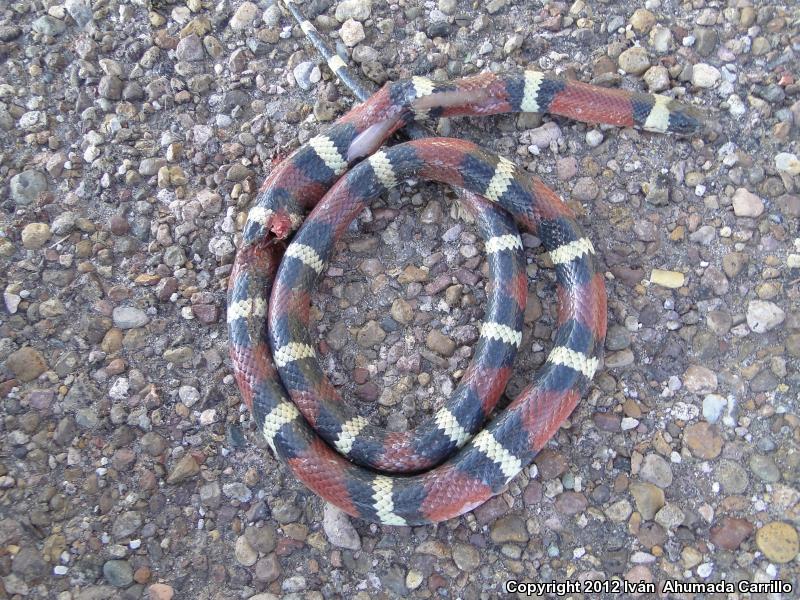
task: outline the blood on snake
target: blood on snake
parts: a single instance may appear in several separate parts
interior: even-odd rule
[[[396,132],[417,122],[444,117],[538,111],[577,120],[683,135],[699,134],[705,124],[693,108],[665,96],[598,87],[531,70],[498,74],[485,73],[443,83],[420,77],[388,83],[274,168],[265,181],[249,214],[229,281],[228,318],[230,352],[236,379],[244,400],[271,449],[308,488],[352,516],[389,525],[418,525],[446,520],[468,512],[500,492],[531,461],[573,411],[600,365],[606,328],[606,293],[602,274],[594,269],[594,248],[563,201],[541,181],[511,162],[462,139],[426,138],[384,148],[384,143]],[[473,360],[452,399],[429,420],[410,432],[386,432],[349,411],[322,371],[308,330],[310,293],[332,256],[334,243],[367,203],[409,178],[437,181],[465,190],[459,198],[475,217],[491,266],[489,302]],[[558,325],[550,355],[529,384],[503,412],[490,417],[510,375],[510,365],[522,340],[521,319],[527,287],[518,228],[540,237],[557,271]],[[339,77],[345,77],[343,62],[332,55],[325,58]],[[304,21],[301,29],[311,37],[318,34],[311,23]],[[354,87],[362,100],[367,94],[362,88]]]

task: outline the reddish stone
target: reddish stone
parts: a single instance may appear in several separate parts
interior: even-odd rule
[[[192,306],[192,311],[195,317],[203,324],[212,324],[217,322],[219,317],[219,310],[217,306],[212,304],[197,304]]]
[[[754,532],[754,527],[750,522],[745,519],[730,517],[725,517],[720,524],[713,528],[710,533],[710,539],[715,545],[728,550],[735,550]]]

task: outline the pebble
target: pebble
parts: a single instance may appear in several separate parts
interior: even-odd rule
[[[247,536],[238,536],[234,545],[234,555],[238,563],[245,567],[249,567],[255,564],[258,559],[258,553],[250,544],[246,537]]]
[[[727,405],[727,400],[723,397],[717,394],[707,394],[703,400],[702,413],[704,419],[710,423],[717,423],[722,416],[723,411]]]
[[[372,6],[371,0],[343,0],[337,4],[335,12],[335,18],[341,23],[349,19],[353,19],[357,21],[365,21],[370,17]]]
[[[683,435],[683,443],[695,457],[708,460],[716,458],[721,452],[723,444],[723,440],[711,424],[704,422],[699,422],[687,426]]]
[[[66,0],[64,4],[66,10],[76,23],[82,28],[92,21],[93,17],[91,6],[85,0]]]
[[[361,539],[358,533],[352,524],[348,515],[343,512],[331,504],[326,503],[324,509],[323,524],[323,528],[329,541],[335,546],[355,551],[361,549]]]
[[[174,593],[173,587],[169,585],[161,583],[154,583],[148,587],[149,600],[172,600]]]
[[[731,551],[735,550],[754,532],[754,527],[750,522],[745,519],[733,517],[724,517],[719,525],[712,528],[710,532],[710,539],[712,543],[721,548]]]
[[[250,26],[259,14],[259,10],[256,4],[249,2],[243,2],[235,11],[229,22],[229,26],[236,31],[242,30]]]
[[[193,456],[191,454],[187,454],[175,463],[175,464],[170,471],[167,479],[167,483],[172,484],[177,484],[195,476],[199,473],[200,468]]]
[[[719,80],[721,75],[720,71],[716,68],[705,63],[697,63],[692,68],[692,84],[701,88],[709,88],[714,87]]]
[[[380,343],[386,338],[386,333],[377,321],[371,320],[366,323],[357,333],[356,340],[361,347],[368,348]]]
[[[701,394],[711,393],[716,390],[718,383],[718,379],[716,374],[708,368],[701,365],[690,365],[683,374],[683,383],[687,390],[694,393]]]
[[[538,150],[548,148],[552,142],[556,142],[564,137],[558,125],[554,122],[549,122],[529,132],[529,138],[530,142],[529,149],[536,149],[531,151],[535,154]]]
[[[747,472],[735,461],[726,459],[719,462],[716,468],[716,476],[723,490],[727,494],[744,494],[750,481]]]
[[[650,68],[650,60],[645,49],[638,46],[634,46],[624,51],[619,55],[618,60],[619,67],[626,73],[634,75],[641,75]]]
[[[22,245],[27,249],[32,250],[40,249],[52,238],[52,233],[50,227],[47,223],[30,223],[23,228],[21,234]]]
[[[749,467],[752,473],[764,482],[771,483],[777,483],[780,479],[780,472],[778,467],[774,460],[769,456],[758,454],[753,454],[749,461]]]
[[[527,543],[530,537],[523,519],[516,515],[509,515],[497,519],[492,525],[490,531],[490,536],[493,542],[498,544],[507,543]]]
[[[764,211],[764,203],[759,197],[748,190],[744,188],[737,188],[733,195],[732,202],[735,215],[739,217],[745,217],[758,218]]]
[[[28,382],[34,380],[47,370],[48,366],[44,356],[37,350],[29,346],[25,346],[10,354],[6,360],[5,365],[14,375],[18,379],[23,382]]]
[[[646,456],[643,461],[639,473],[639,477],[645,481],[653,484],[661,488],[666,488],[670,486],[673,479],[673,475],[670,464],[659,455],[651,453]]]
[[[670,531],[675,529],[682,524],[685,518],[684,512],[676,505],[672,503],[668,503],[657,512],[654,518],[655,522],[662,526],[665,530]]]
[[[133,329],[145,326],[149,323],[150,319],[145,312],[137,308],[129,306],[119,306],[114,308],[112,315],[113,317],[114,326],[124,330]]]
[[[657,512],[665,505],[665,496],[661,487],[648,483],[641,483],[635,482],[630,485],[631,496],[633,496],[637,511],[641,514],[642,518],[646,520],[652,520]]]
[[[452,552],[452,558],[456,565],[460,570],[468,573],[474,571],[480,565],[481,557],[478,549],[471,545],[460,543],[454,545]]]
[[[748,303],[746,317],[748,327],[755,333],[764,333],[773,330],[782,324],[786,317],[784,310],[774,303],[770,301],[760,300],[753,300]]]
[[[13,176],[10,180],[9,185],[11,198],[19,206],[24,206],[29,205],[35,202],[41,193],[45,192],[48,188],[47,180],[44,174],[37,170],[30,169]]]
[[[657,269],[653,269],[650,276],[650,282],[655,285],[672,289],[676,289],[682,287],[685,282],[685,277],[683,273],[675,271]]]
[[[426,336],[426,346],[431,350],[444,357],[449,357],[453,355],[456,348],[456,344],[452,339],[441,332],[434,329]]]
[[[630,19],[630,23],[633,29],[639,33],[648,33],[656,22],[656,16],[648,10],[643,8],[638,8],[633,14]]]
[[[315,69],[319,69],[314,61],[305,61],[296,65],[293,70],[293,76],[297,84],[301,89],[306,90],[311,89],[315,83],[312,79],[312,75]],[[320,78],[316,78],[318,82]]]
[[[656,65],[649,68],[644,74],[643,78],[648,87],[649,91],[655,93],[663,91],[669,88],[670,82],[669,71],[664,67],[660,65]]]
[[[766,557],[770,561],[781,564],[787,563],[795,559],[800,551],[800,542],[796,529],[790,525],[782,522],[774,521],[765,525],[756,532],[756,544],[758,548]]]
[[[364,40],[366,36],[364,30],[362,23],[351,18],[345,21],[342,25],[339,31],[339,35],[346,46],[351,47],[355,46],[359,43]]]
[[[791,153],[782,152],[775,155],[775,167],[778,171],[786,173],[790,175],[796,175],[800,174],[800,160],[796,155]]]
[[[103,576],[109,584],[115,587],[120,588],[129,586],[133,581],[133,570],[131,566],[127,561],[121,560],[108,560],[103,565]]]

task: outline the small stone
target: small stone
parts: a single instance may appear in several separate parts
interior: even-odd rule
[[[200,37],[194,33],[180,40],[175,50],[177,58],[182,61],[199,61],[204,60],[205,56],[204,48]]]
[[[792,175],[796,175],[800,174],[800,159],[794,154],[782,152],[775,156],[775,166],[777,170]]]
[[[48,189],[47,180],[45,176],[41,171],[32,170],[26,170],[12,177],[9,183],[11,199],[19,206],[25,206],[34,203],[38,198],[40,194]]]
[[[604,510],[607,517],[614,523],[623,523],[629,518],[633,510],[628,500],[622,499],[614,503]]]
[[[630,19],[630,24],[634,30],[640,33],[648,33],[657,20],[654,14],[648,10],[641,8],[634,12]]]
[[[784,311],[775,303],[763,300],[753,300],[748,303],[746,318],[748,326],[754,333],[764,333],[776,328],[784,322],[786,316]]]
[[[752,533],[755,527],[746,519],[730,517],[725,517],[720,524],[710,530],[710,540],[717,546],[731,551],[736,550]]]
[[[714,426],[705,422],[699,422],[686,427],[683,436],[683,442],[695,457],[708,460],[715,458],[721,453],[723,442],[721,437]]]
[[[356,337],[356,341],[361,347],[368,348],[383,341],[386,338],[386,334],[377,321],[371,320],[358,330]]]
[[[190,454],[186,454],[173,466],[167,479],[167,483],[172,484],[177,484],[195,476],[200,472],[200,468],[193,456]]]
[[[763,481],[767,483],[777,483],[780,479],[780,471],[776,463],[770,456],[759,454],[755,454],[750,457],[749,466],[750,470]]]
[[[100,80],[98,87],[98,94],[102,97],[111,100],[117,100],[121,99],[124,85],[121,79],[115,75],[105,75]],[[91,162],[97,156],[90,156],[85,159],[87,162]]]
[[[720,71],[716,68],[710,65],[703,63],[697,63],[692,68],[692,84],[701,88],[711,88],[716,84],[720,77]]]
[[[716,471],[716,476],[723,491],[727,494],[745,494],[749,481],[748,473],[735,461],[726,459],[719,462]]]
[[[654,518],[655,522],[662,526],[666,530],[674,530],[683,523],[685,516],[682,510],[677,505],[670,503],[668,503],[657,512]]]
[[[659,269],[653,269],[650,278],[650,282],[655,285],[672,289],[676,289],[682,287],[685,281],[685,277],[683,273],[679,272]]]
[[[392,304],[390,312],[393,319],[399,323],[404,324],[410,323],[414,316],[414,312],[412,306],[405,300],[401,298],[397,298]]]
[[[91,7],[86,0],[66,0],[64,5],[68,13],[78,25],[80,27],[84,27],[93,20],[93,15]]]
[[[237,561],[240,564],[247,567],[254,565],[258,558],[258,552],[253,549],[246,537],[243,535],[238,537],[234,546],[234,555]]]
[[[717,394],[709,394],[704,397],[702,411],[704,419],[710,423],[716,423],[721,417],[723,411],[727,405],[727,400],[723,397]]]
[[[600,191],[599,187],[594,178],[590,177],[579,177],[576,181],[572,191],[572,195],[576,200],[584,202],[589,202],[595,199],[598,195]]]
[[[47,370],[48,366],[42,354],[37,350],[29,346],[25,346],[9,355],[5,362],[6,366],[14,375],[19,381],[26,382],[32,381]]]
[[[300,89],[307,90],[312,88],[314,84],[312,81],[312,74],[315,68],[317,68],[316,63],[312,61],[305,61],[296,65],[293,70],[293,74],[295,81]]]
[[[240,482],[233,482],[224,484],[222,490],[225,496],[236,500],[240,502],[249,502],[253,496],[252,491],[247,486]]]
[[[349,47],[353,47],[365,39],[366,37],[362,23],[353,19],[347,19],[342,25],[339,31],[340,36],[344,44]]]
[[[131,566],[127,561],[121,560],[110,560],[103,564],[103,575],[107,582],[113,586],[120,588],[129,586],[133,581],[133,570]]]
[[[527,543],[530,537],[524,520],[520,517],[516,515],[509,515],[500,518],[495,521],[491,527],[490,536],[493,542],[500,544],[509,542],[514,543]]]
[[[128,538],[138,530],[142,524],[142,517],[140,513],[136,511],[124,511],[115,519],[111,530],[113,537],[118,540]]]
[[[683,374],[683,383],[687,390],[694,393],[702,394],[714,392],[718,384],[718,379],[715,373],[706,367],[699,365],[690,365]]]
[[[23,246],[27,249],[33,250],[41,248],[51,237],[52,235],[50,227],[47,223],[30,223],[24,227],[21,233],[21,238]]]
[[[433,330],[426,336],[426,346],[431,350],[445,357],[449,357],[452,356],[456,348],[456,343],[449,337],[437,330]]]
[[[255,568],[255,578],[259,581],[269,583],[279,578],[282,572],[281,566],[276,553],[272,553],[257,561]],[[269,598],[266,597],[262,600],[277,600],[278,596],[269,595]],[[262,595],[259,595],[250,597],[250,600],[259,600]]]
[[[559,127],[556,123],[551,121],[531,131],[529,135],[529,149],[533,148],[536,151],[550,147],[551,142],[555,142],[562,139],[563,135]]]
[[[330,503],[326,503],[324,508],[323,527],[328,540],[335,546],[355,551],[361,549],[361,540],[359,535],[355,528],[352,524],[347,514],[343,512]]]
[[[457,567],[462,571],[469,573],[473,572],[480,565],[480,553],[474,546],[462,543],[456,543],[452,550],[452,557]]]
[[[58,36],[66,30],[66,26],[63,21],[48,15],[43,15],[33,22],[32,27],[35,32],[52,37]]]
[[[787,563],[793,560],[797,555],[800,550],[800,542],[796,529],[790,525],[782,522],[775,521],[767,524],[756,532],[756,543],[759,549],[770,561],[781,564]]]
[[[245,2],[240,5],[231,18],[229,22],[230,27],[234,30],[241,30],[250,26],[259,13],[258,7],[253,2]]]
[[[645,49],[637,45],[626,50],[619,55],[618,62],[619,66],[624,72],[635,75],[640,75],[650,68],[650,60]]]
[[[733,207],[735,215],[741,217],[748,217],[755,218],[760,216],[764,211],[764,203],[760,198],[745,188],[738,188],[734,193],[732,200]]]
[[[344,0],[338,3],[335,12],[335,17],[340,23],[352,18],[357,21],[365,21],[370,17],[372,5],[370,0]]]
[[[630,491],[634,499],[635,504],[638,511],[644,520],[652,520],[657,512],[665,505],[665,496],[663,490],[658,486],[648,483],[641,483],[635,482],[630,485]]]
[[[145,312],[137,308],[128,306],[119,306],[114,308],[112,315],[115,328],[116,327],[123,330],[139,328],[149,323],[149,317]]]
[[[669,88],[670,82],[669,72],[663,65],[656,65],[649,68],[643,78],[648,87],[649,91],[654,92],[660,92]]]
[[[559,494],[555,501],[555,507],[558,512],[567,515],[576,515],[586,510],[588,503],[586,498],[582,493],[571,491],[566,491],[560,494]]]
[[[716,31],[709,27],[699,27],[694,29],[693,34],[695,38],[694,48],[698,55],[706,57],[711,55],[718,42],[718,35]]]
[[[405,267],[398,277],[398,282],[401,284],[405,284],[417,282],[419,283],[427,281],[429,274],[428,270],[411,265]]]
[[[155,583],[148,587],[149,600],[172,600],[174,593],[174,589],[169,585],[161,583]]]
[[[657,53],[662,54],[669,52],[673,45],[673,36],[671,30],[667,27],[657,25],[650,30],[650,43],[652,47]]]
[[[673,474],[669,463],[663,458],[657,454],[651,453],[645,457],[639,472],[639,477],[645,481],[652,483],[661,488],[666,488],[670,486],[673,480]]]

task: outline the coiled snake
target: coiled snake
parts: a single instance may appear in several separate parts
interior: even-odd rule
[[[606,328],[606,296],[602,274],[595,272],[592,243],[583,235],[570,209],[543,183],[507,160],[460,139],[426,138],[380,149],[390,135],[416,120],[461,115],[485,115],[510,112],[545,112],[591,123],[602,123],[663,133],[693,134],[701,129],[701,121],[690,108],[666,97],[597,87],[533,71],[499,74],[489,73],[441,83],[420,77],[388,84],[286,158],[268,175],[249,214],[229,281],[228,316],[230,352],[240,392],[272,450],[308,488],[351,515],[389,525],[417,525],[449,519],[473,509],[502,490],[530,462],[576,406],[599,365]],[[489,300],[472,362],[451,399],[429,420],[411,432],[387,432],[350,413],[321,369],[308,331],[310,291],[331,257],[335,242],[363,207],[390,188],[411,177],[442,182],[464,190],[461,202],[475,217],[490,264]],[[531,382],[502,413],[485,423],[507,383],[513,359],[522,339],[522,317],[528,288],[518,227],[540,238],[554,265],[557,274],[558,324],[550,354]],[[306,20],[303,31],[314,31]]]

